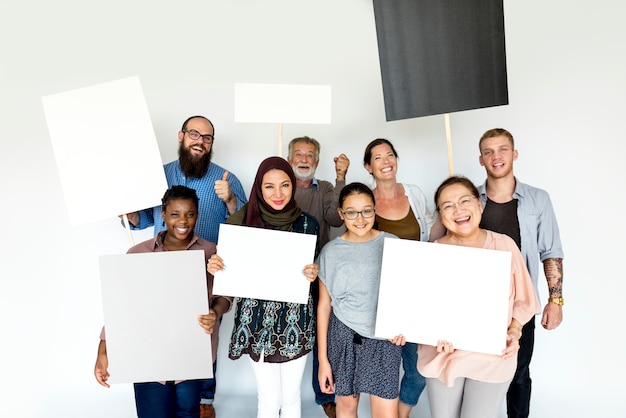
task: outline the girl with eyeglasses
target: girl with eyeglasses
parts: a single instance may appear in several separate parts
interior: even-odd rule
[[[421,241],[433,241],[445,234],[445,230],[428,207],[426,197],[420,188],[413,184],[404,184],[397,181],[398,163],[398,155],[392,143],[386,139],[380,138],[372,141],[367,145],[364,155],[363,163],[367,171],[371,174],[375,184],[373,191],[377,204],[376,217],[376,228],[393,234],[402,239]],[[407,343],[402,350],[402,366],[404,371],[400,386],[398,413],[398,418],[408,418],[411,410],[416,405],[425,386],[425,379],[417,372],[417,343]]]
[[[374,334],[384,239],[393,235],[374,229],[375,213],[376,209],[374,196],[370,188],[361,183],[351,183],[343,188],[340,194],[338,211],[346,226],[346,232],[328,243],[322,250],[318,258],[319,270],[319,301],[317,311],[317,326],[319,369],[318,375],[320,387],[324,393],[335,393],[337,416],[356,417],[361,393],[369,393],[372,416],[381,417],[397,417],[399,371],[402,347],[405,342],[403,335],[390,340],[374,339]]]

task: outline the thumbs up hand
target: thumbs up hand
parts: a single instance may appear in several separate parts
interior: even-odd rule
[[[229,172],[225,171],[221,180],[216,180],[214,185],[214,189],[216,194],[223,202],[227,204],[235,197],[232,193],[228,179]]]

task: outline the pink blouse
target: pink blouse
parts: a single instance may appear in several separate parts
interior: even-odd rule
[[[494,383],[506,382],[512,378],[516,370],[517,356],[506,360],[497,355],[456,350],[451,353],[438,353],[435,346],[420,344],[418,350],[418,370],[424,377],[437,378],[448,387],[453,387],[456,377],[464,377],[483,382]],[[509,317],[514,318],[522,324],[526,324],[541,308],[530,276],[521,254],[515,242],[508,236],[490,231],[486,231],[488,236],[482,248],[508,251],[512,253],[509,305]]]

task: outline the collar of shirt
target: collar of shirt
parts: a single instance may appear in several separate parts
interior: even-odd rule
[[[311,184],[307,187],[302,187],[302,189],[306,189],[314,187],[318,190],[319,190],[319,184],[316,178],[315,177],[311,180]]]
[[[524,183],[519,182],[515,176],[515,182],[516,182],[514,191],[513,195],[513,199],[517,199],[525,197],[527,191]],[[478,188],[479,193],[484,206],[487,200],[487,194],[486,190],[487,180],[481,185]]]
[[[164,231],[160,231],[154,239],[154,248],[159,248],[164,251],[168,249],[164,246],[163,242],[164,236],[167,231],[165,229]],[[191,240],[187,246],[185,250],[189,250],[197,241],[199,236],[194,232]]]

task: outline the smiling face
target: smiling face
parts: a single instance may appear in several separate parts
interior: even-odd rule
[[[178,137],[178,141],[181,145],[181,147],[191,158],[200,159],[211,151],[212,144],[205,144],[201,136],[198,140],[192,140],[189,136],[189,134],[179,130]],[[206,120],[202,118],[193,118],[187,122],[186,130],[189,131],[194,130],[203,135],[214,135],[214,130],[210,123]]]
[[[195,117],[187,121],[183,129],[178,134],[179,147],[178,151],[180,167],[185,177],[196,178],[202,178],[207,171],[212,157],[212,140],[210,144],[205,142],[201,136],[196,140],[189,138],[189,131],[195,131],[202,135],[213,135],[214,131],[212,125],[205,119],[201,117]]]
[[[513,149],[513,145],[508,137],[503,135],[489,138],[483,139],[480,145],[481,154],[479,158],[480,164],[485,167],[488,177],[493,178],[502,178],[513,175],[513,162],[518,158],[518,151]]]
[[[162,216],[167,229],[166,239],[171,239],[183,243],[189,242],[193,235],[198,214],[196,206],[193,201],[189,199],[172,198],[162,210]]]
[[[315,145],[305,142],[297,142],[293,144],[291,157],[289,158],[289,162],[297,179],[301,181],[308,181],[313,179],[319,161],[315,158],[317,154]]]
[[[347,229],[347,233],[346,240],[354,242],[364,242],[373,239],[373,228],[375,221],[375,217],[373,212],[371,212],[371,217],[367,218],[363,216],[364,210],[367,214],[375,209],[374,202],[370,196],[364,193],[359,193],[346,196],[341,206],[338,210],[340,216],[344,222]],[[358,212],[356,219],[349,220],[345,214],[351,212]]]
[[[281,210],[291,201],[293,185],[290,178],[284,171],[277,169],[272,169],[263,175],[263,178],[261,184],[261,188],[264,201],[274,210]]]
[[[441,221],[451,235],[467,237],[478,232],[483,210],[480,200],[475,196],[470,189],[463,185],[458,183],[449,185],[440,191],[436,204],[438,208]]]
[[[395,179],[397,171],[397,157],[391,147],[387,144],[383,143],[372,148],[370,162],[365,164],[365,168],[371,173],[376,180]]]

